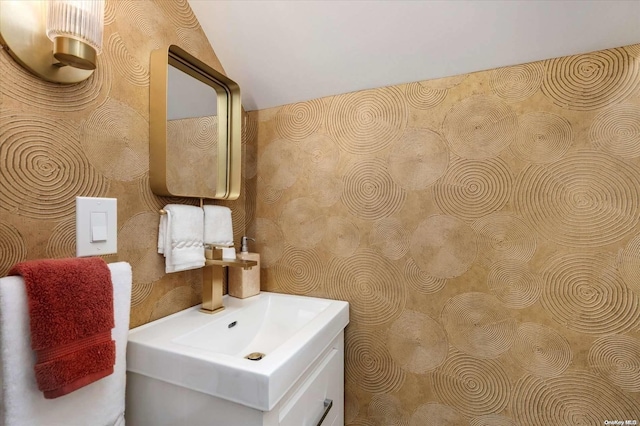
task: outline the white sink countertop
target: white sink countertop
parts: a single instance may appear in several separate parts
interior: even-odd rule
[[[127,351],[127,370],[133,372],[228,400],[263,411],[270,411],[327,346],[349,324],[348,302],[300,296],[263,292],[256,296],[245,299],[223,296],[224,310],[215,314],[202,313],[197,306],[130,330]],[[243,358],[253,352],[265,353],[259,362]]]

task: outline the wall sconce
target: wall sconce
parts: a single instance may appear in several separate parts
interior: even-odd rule
[[[96,57],[101,51],[104,22],[104,0],[46,0],[34,1],[12,0],[0,0],[0,43],[17,62],[34,74],[47,81],[67,84],[80,82],[90,77],[96,67]]]

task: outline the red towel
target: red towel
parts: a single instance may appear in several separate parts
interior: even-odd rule
[[[22,262],[12,268],[8,275],[21,275],[25,280],[30,318],[31,345],[37,356],[35,375],[39,388],[47,399],[57,398],[111,374],[115,363],[115,343],[111,337],[111,329],[115,327],[113,309],[113,291],[110,270],[101,258],[71,258],[67,259],[51,259]]]

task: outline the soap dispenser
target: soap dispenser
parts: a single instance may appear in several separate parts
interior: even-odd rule
[[[241,240],[241,249],[236,258],[246,260],[252,260],[257,262],[256,266],[251,267],[251,269],[244,269],[240,267],[233,267],[229,268],[228,283],[228,294],[233,297],[242,298],[246,298],[260,294],[260,253],[249,253],[247,240],[255,241],[255,239],[243,236]]]

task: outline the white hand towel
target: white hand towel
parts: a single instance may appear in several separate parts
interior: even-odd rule
[[[123,416],[125,406],[126,349],[128,337],[131,297],[132,275],[130,264],[124,262],[109,264],[114,292],[114,311],[115,327],[112,331],[112,337],[116,343],[116,361],[113,374],[66,395],[55,399],[45,399],[43,393],[38,389],[34,372],[35,356],[30,344],[29,317],[25,284],[21,276],[11,276],[0,279],[0,353],[1,359],[0,380],[2,384],[2,400],[0,406],[0,424],[7,426],[36,426],[45,425],[52,426],[113,425]]]
[[[233,246],[233,231],[231,210],[227,207],[215,205],[204,205],[204,243],[220,247],[229,247]]]
[[[205,257],[203,240],[204,228],[204,217],[203,210],[196,206],[169,204],[164,207],[166,214],[161,217],[159,228],[158,252],[165,255],[165,273],[171,273],[191,269],[200,268],[205,265]]]

